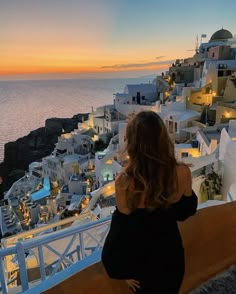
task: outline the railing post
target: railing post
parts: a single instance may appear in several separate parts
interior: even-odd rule
[[[39,259],[40,271],[41,279],[42,281],[46,279],[46,276],[44,264],[44,259],[43,254],[42,245],[39,245],[38,248]]]
[[[1,272],[0,276],[0,280],[2,291],[3,294],[9,293],[8,292],[8,287],[6,285],[5,274],[4,276],[5,271],[3,263],[2,257],[0,257],[0,272]]]
[[[81,260],[80,247],[80,245],[78,245],[76,246],[77,260],[80,261]]]
[[[27,273],[25,257],[25,253],[24,248],[22,242],[17,242],[16,245],[17,258],[19,269],[21,283],[22,289],[22,291],[26,291],[29,288],[28,283],[28,277]]]
[[[80,232],[79,235],[80,244],[81,258],[82,260],[85,256],[85,249],[83,237],[83,232]]]

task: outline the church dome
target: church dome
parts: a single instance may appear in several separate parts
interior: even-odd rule
[[[233,38],[233,36],[231,32],[222,28],[222,29],[215,32],[211,37],[210,41],[215,41],[227,39]]]

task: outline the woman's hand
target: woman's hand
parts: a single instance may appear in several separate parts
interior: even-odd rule
[[[137,287],[139,289],[140,288],[139,281],[132,279],[128,279],[124,281],[126,281],[126,282],[133,292],[136,292]]]

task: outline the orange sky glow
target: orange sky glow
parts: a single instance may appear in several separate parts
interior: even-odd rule
[[[236,2],[234,2],[235,9],[227,9],[227,15],[223,13],[224,2],[217,0],[211,8],[212,14],[208,13],[207,7],[203,10],[200,3],[207,6],[206,1],[200,0],[199,5],[194,8],[194,12],[189,13],[182,17],[183,11],[192,11],[192,1],[184,0],[180,3],[173,1],[170,8],[168,1],[161,2],[154,0],[141,1],[133,0],[75,0],[37,1],[27,0],[15,1],[1,0],[0,19],[0,77],[6,75],[48,73],[93,73],[132,72],[153,71],[153,73],[167,69],[176,58],[184,58],[194,55],[188,51],[195,48],[196,36],[202,33],[207,34],[208,38],[219,29],[224,20],[224,27],[234,33],[233,29],[236,23],[233,13],[236,8]],[[207,24],[198,20],[201,13],[202,19],[208,19]],[[217,15],[220,15],[221,21],[219,25]]]
[[[0,75],[39,73],[74,73],[93,72],[95,73],[104,72],[140,70],[152,70],[157,71],[166,68],[170,65],[170,61],[165,59],[165,57],[159,59],[151,58],[148,60],[146,56],[140,57],[141,54],[130,56],[127,51],[127,56],[106,56],[106,54],[102,55],[99,51],[94,48],[94,52],[89,53],[90,48],[87,49],[83,48],[86,53],[81,54],[73,52],[73,46],[70,50],[66,50],[71,52],[61,54],[60,52],[50,53],[50,48],[43,48],[47,51],[44,53],[39,52],[38,48],[33,48],[22,50],[6,50],[6,54],[1,54],[0,61],[1,66],[0,71]]]
[[[164,68],[168,68],[171,60],[166,60],[166,56],[155,57],[155,48],[153,53],[150,48],[146,48],[142,45],[133,53],[132,45],[127,44],[126,49],[122,48],[101,48],[101,43],[97,43],[96,41],[90,42],[83,40],[80,42],[84,45],[74,44],[60,44],[62,42],[54,37],[54,44],[47,43],[45,38],[40,45],[32,36],[24,39],[24,42],[16,41],[3,44],[0,53],[0,75],[39,73],[75,73],[92,72],[96,73],[103,72],[141,70],[161,70]]]

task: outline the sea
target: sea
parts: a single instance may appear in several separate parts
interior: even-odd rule
[[[15,140],[26,135],[33,130],[45,126],[45,120],[52,117],[69,118],[76,114],[90,112],[100,106],[113,103],[113,94],[119,92],[123,92],[125,85],[129,84],[146,83],[153,82],[149,75],[145,77],[120,79],[73,79],[41,80],[18,80],[0,81],[0,162],[4,161],[4,144]]]

